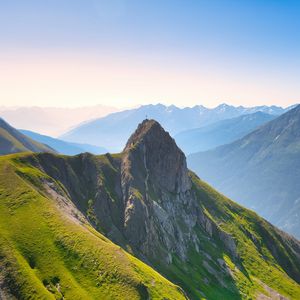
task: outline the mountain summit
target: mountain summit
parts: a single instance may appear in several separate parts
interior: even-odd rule
[[[147,180],[149,180],[154,184],[166,189],[168,192],[185,192],[192,186],[189,178],[185,155],[177,146],[173,138],[161,126],[156,120],[146,120],[145,120],[140,124],[135,132],[131,136],[128,141],[124,150],[125,154],[125,166],[126,164],[126,159],[130,159],[131,163],[143,161],[143,167],[147,174]],[[141,166],[137,166],[138,169]]]
[[[144,120],[129,139],[122,153],[97,156],[85,153],[72,157],[45,153],[8,156],[0,160],[0,285],[9,293],[18,292],[18,299],[29,298],[28,291],[34,292],[38,298],[48,298],[83,299],[185,299],[249,299],[262,298],[277,293],[290,299],[300,299],[300,242],[282,232],[255,214],[227,199],[202,181],[186,167],[185,156],[167,132],[155,120]],[[13,261],[9,268],[1,268],[7,265],[7,261]],[[159,276],[152,268],[171,281]],[[26,274],[26,282],[19,274]],[[2,278],[8,278],[3,285]]]
[[[129,139],[126,145],[121,165],[121,182],[125,207],[125,234],[130,241],[134,244],[137,250],[147,257],[155,258],[160,251],[160,257],[166,261],[171,261],[170,251],[174,251],[182,258],[186,257],[187,247],[189,239],[185,233],[180,229],[179,220],[184,224],[187,219],[191,219],[186,223],[187,228],[192,229],[194,222],[191,215],[192,211],[190,205],[194,204],[190,197],[191,180],[189,177],[184,153],[178,148],[174,140],[161,126],[157,121],[145,119],[139,126]],[[140,232],[137,234],[137,227]]]

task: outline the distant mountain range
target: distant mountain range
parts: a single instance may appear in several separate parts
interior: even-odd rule
[[[17,107],[13,108],[7,107],[0,107],[0,116],[16,128],[20,128],[55,137],[85,121],[105,116],[110,113],[118,111],[116,108],[102,105],[75,108],[43,107]]]
[[[0,155],[15,153],[20,152],[49,152],[54,153],[55,151],[54,149],[42,143],[40,143],[28,137],[17,130],[11,126],[5,121],[0,117]]]
[[[300,293],[300,242],[272,225],[253,212],[244,208],[223,196],[196,176],[192,171],[188,170],[184,153],[180,150],[171,136],[155,120],[144,120],[129,138],[123,152],[116,154],[94,155],[86,153],[74,156],[69,156],[46,153],[22,153],[0,157],[0,299],[161,299],[178,300],[219,299],[226,300],[267,299],[298,300]]]
[[[211,109],[201,106],[195,106],[191,108],[179,108],[173,105],[167,106],[160,104],[155,105],[147,105],[134,109],[127,110],[111,114],[105,117],[94,120],[83,124],[60,136],[61,139],[73,142],[85,143],[102,146],[111,151],[119,151],[124,148],[126,141],[138,123],[147,117],[152,118],[160,122],[166,129],[173,136],[185,130],[197,128],[211,124],[221,120],[237,117],[246,114],[254,113],[259,111],[270,114],[280,115],[291,108],[284,109],[276,106],[262,106],[247,108],[241,106],[236,107],[225,104],[220,105],[215,108]]]
[[[19,130],[20,132],[34,140],[47,145],[54,149],[55,149],[55,151],[62,154],[71,155],[75,155],[81,153],[88,152],[94,154],[102,154],[108,152],[105,148],[97,146],[95,146],[87,144],[73,143],[54,138],[44,135],[39,134],[31,131],[25,130]]]
[[[300,105],[259,128],[241,139],[230,144],[222,146],[210,151],[193,154],[188,157],[188,165],[193,170],[223,193],[242,204],[254,210],[276,225],[299,238],[300,238],[300,128]]]
[[[273,119],[277,116],[272,115],[259,111],[254,113],[250,114],[243,115],[235,118],[219,121],[210,125],[202,127],[181,132],[174,137],[177,143],[186,154],[190,154],[196,152],[209,150],[221,145],[230,143],[244,136],[263,124]]]

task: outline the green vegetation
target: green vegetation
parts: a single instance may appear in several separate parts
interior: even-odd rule
[[[208,240],[203,240],[204,249],[207,254],[208,252],[215,263],[220,258],[225,261],[226,268],[234,279],[234,283],[242,299],[253,299],[258,292],[266,293],[261,284],[262,282],[283,295],[291,299],[298,299],[300,294],[300,285],[287,275],[294,275],[300,268],[300,262],[296,254],[288,247],[289,237],[286,236],[287,240],[283,241],[278,231],[272,226],[253,212],[242,207],[218,193],[207,184],[199,179],[195,175],[191,174],[194,184],[194,188],[197,193],[200,202],[204,210],[220,228],[232,236],[237,246],[238,259],[233,258],[220,243],[214,247],[212,242]],[[228,299],[234,299],[233,296],[228,295]],[[280,249],[280,255],[277,249]],[[198,237],[202,237],[199,233]]]
[[[33,167],[26,166],[22,162],[22,155],[12,155],[0,158],[0,266],[1,278],[4,278],[4,287],[18,299],[135,299],[151,297],[153,299],[180,299],[184,298],[178,287],[169,282],[152,269],[111,242],[101,234],[93,229],[88,223],[84,223],[60,209],[51,198],[47,197],[38,178],[47,178],[47,174],[42,174],[39,170]]]
[[[199,218],[208,224],[207,228],[199,222],[193,229],[198,239],[197,246],[190,242],[186,261],[172,253],[171,263],[166,263],[162,258],[166,250],[162,246],[155,249],[156,257],[148,261],[160,274],[131,254],[142,257],[119,230],[124,212],[123,200],[120,196],[119,189],[121,155],[107,155],[95,156],[84,154],[72,157],[49,154],[23,154],[6,155],[0,158],[0,279],[5,278],[4,286],[19,299],[149,299],[185,299],[184,294],[179,285],[191,299],[256,299],[258,294],[269,294],[264,287],[268,286],[289,299],[299,299],[300,291],[300,263],[293,239],[278,230],[254,213],[238,205],[217,192],[191,172],[189,174],[193,182],[192,191],[196,196],[197,204],[203,213]],[[133,196],[145,206],[144,191],[137,186],[131,187]],[[149,183],[149,198],[158,203],[162,200],[157,194],[154,184]],[[130,254],[112,242],[108,237],[118,241],[123,248],[129,250]],[[188,235],[186,224],[180,220],[179,224]],[[175,200],[176,195],[169,192],[168,198]],[[234,243],[237,247],[231,250],[230,243]],[[53,187],[52,194],[46,188]],[[99,202],[106,198],[108,202]],[[96,198],[100,192],[102,197]],[[144,175],[141,171],[142,181]]]

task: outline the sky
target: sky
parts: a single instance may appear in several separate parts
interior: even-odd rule
[[[300,1],[278,0],[219,0],[154,0],[150,1],[136,0],[0,0],[0,106],[53,106],[76,107],[100,104],[119,107],[127,107],[151,103],[174,104],[181,107],[199,104],[212,107],[224,102],[235,105],[249,106],[271,104],[286,106],[300,102]]]

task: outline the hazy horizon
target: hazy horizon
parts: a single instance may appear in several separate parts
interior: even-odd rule
[[[138,108],[142,106],[153,105],[163,105],[167,107],[174,106],[181,109],[186,108],[192,108],[196,106],[202,106],[209,109],[213,109],[225,104],[226,105],[236,107],[243,106],[241,107],[249,108],[259,106],[269,106],[267,107],[275,106],[285,108],[300,104],[300,101],[286,105],[268,104],[248,105],[236,104],[232,104],[229,102],[221,102],[217,104],[211,106],[200,103],[192,105],[177,105],[173,103],[156,102],[142,103],[130,106],[118,106],[102,104],[101,103],[95,104],[75,106],[59,105],[52,106],[50,105],[29,105],[31,104],[25,105],[2,105],[0,100],[0,110],[11,110],[27,108],[31,108],[54,109],[66,109],[75,110],[85,108],[101,107],[106,108],[115,109],[115,112],[134,109]]]

